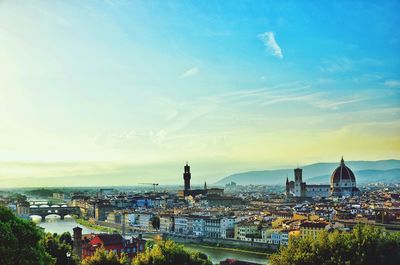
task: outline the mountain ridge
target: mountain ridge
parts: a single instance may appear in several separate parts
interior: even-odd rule
[[[365,179],[367,175],[373,179],[369,182],[376,182],[380,181],[382,175],[386,176],[385,179],[390,179],[396,182],[400,182],[400,160],[394,159],[386,159],[388,160],[366,161],[345,161],[345,163],[356,175],[356,179],[359,172],[362,181],[358,183],[369,183]],[[242,185],[255,184],[278,185],[284,185],[287,176],[291,181],[293,178],[293,169],[283,168],[284,169],[248,171],[229,175],[214,183],[216,185],[224,185],[232,181]],[[316,183],[316,181],[326,179],[326,180],[320,183],[329,184],[329,177],[335,168],[339,166],[340,162],[318,162],[301,167],[303,170],[303,181],[309,181]]]

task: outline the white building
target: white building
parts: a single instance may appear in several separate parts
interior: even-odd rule
[[[234,236],[234,232],[235,218],[233,217],[223,217],[220,222],[220,237],[223,238],[233,238]]]
[[[205,222],[204,218],[199,217],[195,217],[194,219],[193,217],[193,234],[196,236],[204,236],[205,234]]]

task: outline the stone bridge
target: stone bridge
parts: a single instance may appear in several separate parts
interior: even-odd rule
[[[42,205],[39,207],[33,207],[31,206],[29,211],[29,215],[36,215],[41,216],[43,222],[44,220],[45,222],[45,217],[52,214],[61,216],[62,221],[66,215],[75,215],[80,216],[80,208],[78,207],[73,207],[65,206],[61,207],[54,205],[51,206],[47,205]]]

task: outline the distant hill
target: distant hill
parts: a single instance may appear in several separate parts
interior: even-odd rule
[[[400,182],[400,160],[393,160],[367,161],[345,161],[346,165],[353,170],[356,175],[357,181],[359,183],[378,182],[376,181],[389,182]],[[278,185],[284,185],[287,175],[291,181],[293,178],[293,168],[289,169],[268,170],[258,171],[252,171],[234,174],[228,176],[215,183],[215,185],[224,185],[232,181],[242,185],[255,184]],[[330,175],[337,166],[339,166],[339,162],[333,163],[317,163],[301,167],[303,170],[303,180],[308,182],[317,184],[322,183],[328,184]]]
[[[399,169],[381,170],[368,170],[354,171],[354,172],[356,176],[356,180],[357,184],[364,184],[372,182],[378,182],[376,181],[387,183],[396,183],[396,182],[400,183],[400,167]],[[323,183],[330,180],[330,175],[322,175],[324,176],[313,177],[308,179],[306,183],[315,184]]]

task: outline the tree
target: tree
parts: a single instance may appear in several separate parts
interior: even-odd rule
[[[158,230],[160,227],[160,217],[158,216],[153,216],[151,221],[152,223],[153,228]]]
[[[42,242],[43,232],[37,228],[35,224],[29,221],[18,218],[8,209],[0,205],[0,264],[5,265],[51,265],[55,263],[55,260],[46,252]]]
[[[354,226],[354,230],[350,233],[335,231],[331,233],[324,231],[314,240],[310,237],[302,239],[298,238],[291,240],[288,247],[282,247],[278,253],[270,256],[270,265],[295,265],[299,264],[326,265],[334,265],[338,264],[349,265],[371,265],[375,264],[390,265],[400,264],[400,233],[390,233],[376,227],[363,225]]]
[[[166,241],[161,241],[157,243],[154,247],[150,249],[146,249],[146,252],[138,254],[138,256],[132,261],[132,265],[174,265],[178,264],[183,265],[212,265],[211,261],[207,257],[205,254],[197,252],[189,252],[184,249],[183,245],[177,244],[170,240]]]
[[[73,254],[72,249],[72,244],[73,244],[71,236],[69,232],[66,232],[60,235],[48,233],[44,235],[43,242],[46,250],[52,257],[56,259],[56,265],[74,265],[79,263],[79,258]],[[71,255],[71,257],[67,258],[68,251]]]
[[[129,265],[129,259],[127,255],[125,253],[121,254],[121,255],[120,259],[117,254],[112,251],[107,252],[103,249],[105,248],[98,248],[93,256],[85,258],[86,259],[82,260],[82,265]]]

